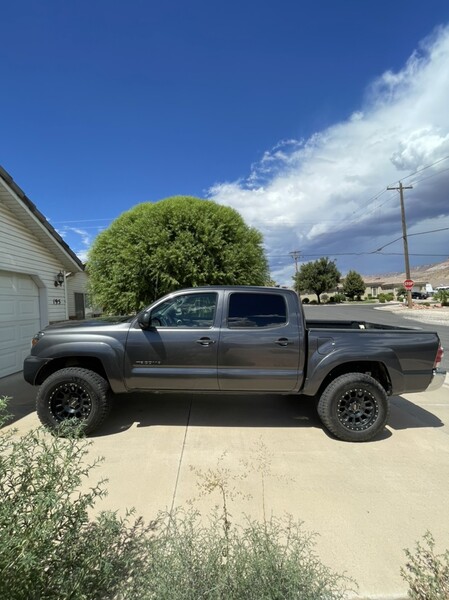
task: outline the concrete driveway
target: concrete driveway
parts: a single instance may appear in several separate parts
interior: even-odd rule
[[[386,431],[373,442],[361,444],[343,443],[332,438],[323,430],[310,401],[292,397],[135,394],[116,398],[114,411],[106,424],[92,439],[91,454],[106,459],[91,475],[97,479],[107,476],[109,495],[98,504],[98,508],[123,511],[131,506],[148,520],[153,519],[159,510],[194,502],[204,515],[221,501],[218,495],[199,498],[198,477],[193,470],[228,468],[231,483],[236,493],[230,507],[234,523],[243,520],[245,514],[262,519],[265,506],[267,516],[288,513],[303,521],[306,530],[318,532],[317,551],[323,562],[335,570],[346,573],[358,581],[360,598],[406,598],[406,586],[398,572],[405,561],[404,548],[410,548],[428,530],[434,533],[440,549],[449,548],[449,386],[435,392],[391,398],[391,417]],[[0,380],[0,394],[14,396],[11,406],[19,433],[39,425],[34,410],[35,389],[22,381],[20,373]],[[264,502],[260,469],[264,464],[266,472]]]

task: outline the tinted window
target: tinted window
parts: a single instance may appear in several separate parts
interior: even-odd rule
[[[282,295],[276,294],[248,293],[234,293],[230,296],[228,320],[228,327],[232,328],[243,327],[272,327],[281,325],[287,323],[287,314],[285,301]]]

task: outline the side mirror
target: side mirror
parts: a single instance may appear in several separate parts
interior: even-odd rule
[[[138,321],[139,325],[143,330],[147,330],[151,328],[151,316],[149,311],[145,312],[143,312],[140,316],[139,314]]]

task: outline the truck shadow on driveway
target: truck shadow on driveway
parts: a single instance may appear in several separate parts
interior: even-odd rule
[[[215,427],[310,428],[320,429],[330,437],[334,438],[323,426],[317,414],[315,399],[290,396],[262,395],[232,395],[157,393],[134,393],[115,396],[110,416],[101,428],[94,433],[93,437],[112,435],[126,431],[136,423],[137,427],[166,426]],[[398,430],[417,428],[436,428],[441,427],[445,424],[432,413],[400,396],[392,396],[391,401],[391,410],[387,428]],[[381,434],[371,441],[375,442],[386,440],[393,434],[386,428]]]
[[[161,425],[168,426],[215,427],[264,427],[271,428],[322,427],[316,412],[316,405],[312,398],[301,402],[297,397],[268,395],[245,395],[179,394],[173,393],[155,394],[134,393],[115,397],[111,414],[102,427],[92,435],[96,436],[109,435],[125,431],[137,423],[137,427],[148,427]]]
[[[390,415],[387,425],[395,430],[401,430],[415,428],[436,428],[443,427],[444,424],[439,417],[418,405],[400,396],[392,396],[390,399]]]

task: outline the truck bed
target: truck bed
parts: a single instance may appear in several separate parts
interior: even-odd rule
[[[416,331],[416,329],[407,327],[401,327],[375,323],[363,321],[347,320],[306,320],[306,328],[310,330],[313,329],[324,329],[345,330],[349,329],[366,330],[389,330],[412,331]]]

